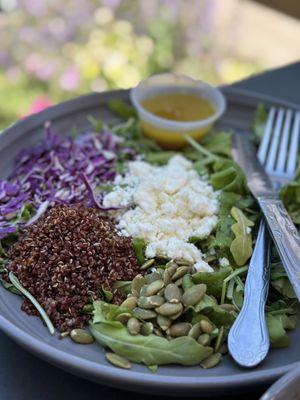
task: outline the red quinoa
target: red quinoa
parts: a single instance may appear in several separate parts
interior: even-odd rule
[[[61,331],[68,331],[75,327],[82,327],[90,317],[82,313],[83,306],[87,303],[90,298],[99,298],[99,290],[103,287],[111,291],[113,284],[116,280],[131,280],[138,272],[136,259],[130,238],[121,236],[117,232],[113,223],[107,216],[95,209],[78,206],[63,206],[59,205],[52,208],[34,224],[27,228],[18,241],[9,251],[10,262],[7,268],[15,273],[24,287],[36,298],[47,313],[55,326]],[[31,303],[25,299],[22,305],[22,309],[29,314],[37,314]],[[114,300],[118,301],[118,294],[114,293]]]

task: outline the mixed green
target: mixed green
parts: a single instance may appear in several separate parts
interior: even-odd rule
[[[241,169],[231,157],[231,134],[227,132],[211,132],[200,144],[187,136],[188,146],[179,153],[192,162],[194,169],[202,176],[206,177],[214,189],[219,191],[219,207],[217,228],[205,240],[192,235],[188,240],[198,247],[205,256],[204,260],[213,268],[215,272],[197,272],[187,260],[172,260],[161,258],[147,259],[145,253],[146,244],[142,238],[134,238],[132,243],[141,272],[131,281],[117,281],[114,286],[123,296],[123,304],[114,304],[113,294],[102,289],[100,299],[92,299],[82,311],[91,316],[89,330],[95,340],[113,352],[106,355],[109,361],[120,367],[129,368],[130,361],[146,364],[153,372],[161,364],[201,365],[204,369],[216,366],[227,351],[226,340],[230,328],[243,304],[244,287],[249,261],[256,238],[260,214],[255,201],[248,189],[245,177]],[[114,173],[125,173],[128,160],[138,155],[151,164],[164,165],[176,152],[163,150],[155,143],[143,137],[136,115],[130,106],[114,100],[109,106],[122,120],[119,124],[107,125],[91,117],[90,121],[95,132],[109,132],[123,140],[110,143],[113,147],[118,149],[112,162],[103,155],[102,161],[106,166],[102,181],[93,182],[83,179],[87,193],[76,176],[73,180],[74,191],[80,187],[80,200],[100,205],[103,194],[112,190]],[[295,328],[297,313],[297,299],[274,248],[272,260],[270,292],[266,308],[266,315],[272,347],[289,347],[288,331]],[[29,191],[26,201],[5,227],[12,232],[6,232],[1,241],[1,272],[6,273],[7,250],[13,241],[17,240],[18,234],[26,220],[30,220],[38,208],[31,200]],[[282,189],[281,196],[296,226],[300,228],[300,170],[298,170],[295,181]],[[260,105],[255,120],[254,129],[258,138],[261,134],[266,116],[264,108]],[[4,286],[18,294],[23,290],[14,278],[9,281],[2,279]],[[79,332],[86,341],[80,341],[76,332],[70,335],[80,343],[92,342],[85,333]],[[51,197],[39,200],[39,208],[46,200],[51,208],[51,201],[56,201],[55,193],[51,192]],[[80,152],[87,154],[88,143]]]

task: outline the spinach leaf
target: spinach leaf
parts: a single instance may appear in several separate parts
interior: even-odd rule
[[[123,307],[105,302],[100,300],[98,300],[93,302],[93,323],[95,324],[101,322],[107,322],[116,327],[122,328],[121,327],[123,326],[121,322],[117,321],[116,318],[119,314],[125,313],[129,313],[132,314],[130,310],[124,307]]]
[[[230,158],[232,155],[232,148],[231,144],[232,136],[230,132],[213,132],[209,134],[208,134],[201,142],[203,146],[204,147],[208,150],[213,153],[221,156],[225,156]]]
[[[209,347],[205,347],[201,345],[195,340],[189,336],[180,337],[170,341],[164,338],[152,334],[148,336],[138,335],[131,335],[124,326],[118,327],[108,323],[100,323],[94,324],[90,323],[90,330],[95,340],[104,346],[108,347],[117,354],[133,362],[142,363],[149,366],[154,365],[172,364],[189,365],[198,365],[204,359],[213,353],[213,349]]]
[[[244,195],[248,192],[245,175],[239,165],[232,160],[219,158],[213,165],[213,172],[210,178],[210,181],[213,187],[218,190],[221,189],[225,191],[236,193],[240,195]]]
[[[299,213],[300,207],[300,180],[298,180],[290,183],[286,186],[281,189],[280,195],[283,202],[290,216],[295,224],[300,228],[300,211]]]
[[[230,250],[235,261],[238,266],[243,266],[250,257],[252,253],[252,242],[251,229],[249,233],[249,228],[255,224],[246,217],[240,209],[233,207],[231,210],[231,214],[233,218],[237,221],[231,228],[236,238],[231,242]]]

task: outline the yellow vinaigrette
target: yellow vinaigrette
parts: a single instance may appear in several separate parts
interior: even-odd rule
[[[175,93],[168,93],[164,94],[160,94],[149,98],[141,102],[142,107],[156,116],[162,118],[172,121],[181,122],[190,122],[202,120],[213,116],[215,112],[213,105],[207,100],[199,96],[193,94]],[[150,137],[160,144],[162,147],[172,149],[178,149],[186,145],[186,142],[183,135],[187,133],[196,139],[201,139],[205,134],[209,130],[210,126],[199,128],[185,132],[182,130],[171,130],[165,129],[157,125],[151,124],[145,121],[141,120],[141,126],[146,136]]]

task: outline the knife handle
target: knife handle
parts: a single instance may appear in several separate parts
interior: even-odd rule
[[[281,200],[277,198],[260,198],[258,201],[269,228],[269,231],[273,239],[286,272],[298,299],[300,302],[300,237],[296,228],[286,210]]]

